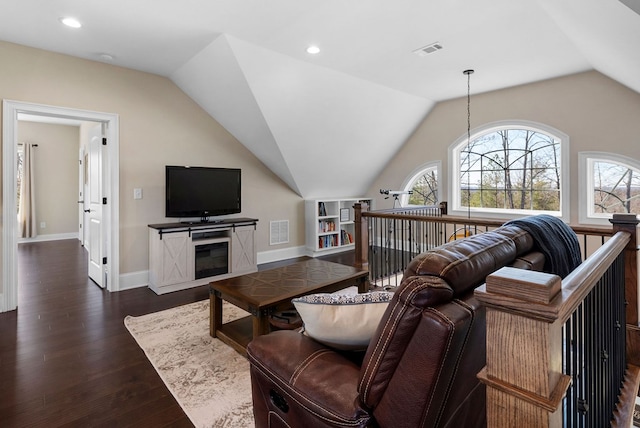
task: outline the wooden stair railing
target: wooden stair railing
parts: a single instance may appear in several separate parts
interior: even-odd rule
[[[420,253],[436,247],[452,240],[459,239],[466,236],[485,232],[502,226],[507,220],[450,216],[446,214],[446,204],[441,202],[439,206],[403,207],[393,209],[369,211],[367,204],[355,204],[354,208],[355,216],[354,221],[356,230],[355,253],[357,266],[369,271],[369,281],[376,287],[395,287],[400,285],[404,271],[411,260]],[[613,233],[611,228],[601,227],[572,226],[579,238],[583,259],[604,243]]]
[[[638,220],[633,216],[617,216],[613,221],[615,235],[563,280],[554,275],[503,268],[488,277],[485,285],[478,288],[475,294],[487,307],[487,364],[478,376],[487,387],[487,427],[562,427],[564,419],[562,401],[571,383],[571,377],[563,372],[563,348],[562,327],[616,260],[625,259],[625,271],[616,287],[624,288],[624,299],[627,303],[626,315],[634,324],[627,325],[626,365],[626,373],[619,374],[624,381],[617,396],[619,401],[615,411],[609,416],[612,426],[630,426],[633,406],[640,382],[640,371],[635,363],[638,358],[636,346],[639,342],[637,334],[637,228]],[[624,319],[626,310],[622,308],[619,315]]]
[[[558,408],[569,385],[569,377],[562,373],[561,330],[563,324],[588,293],[591,288],[617,255],[624,260],[624,291],[626,326],[625,354],[627,371],[624,375],[624,383],[618,395],[619,403],[613,412],[611,426],[628,426],[633,414],[633,408],[640,381],[640,343],[638,275],[638,220],[636,215],[614,215],[613,229],[585,226],[573,227],[577,234],[582,235],[584,256],[588,255],[587,237],[598,237],[603,247],[592,253],[579,269],[580,274],[573,274],[561,281],[532,273],[525,278],[520,270],[515,280],[507,274],[505,279],[496,274],[487,280],[487,286],[478,289],[478,298],[488,306],[487,323],[487,361],[491,363],[478,375],[488,383],[489,396],[495,394],[501,401],[495,402],[496,397],[488,400],[489,427],[534,426],[562,426],[562,410]],[[356,265],[369,271],[368,249],[371,244],[369,234],[374,220],[387,219],[437,223],[447,225],[464,224],[487,229],[500,226],[502,221],[483,219],[463,219],[446,215],[446,204],[440,217],[425,217],[369,211],[368,206],[355,204]],[[509,372],[509,360],[517,360],[517,354],[522,358],[530,358],[533,365],[522,372],[521,363],[513,363]],[[524,295],[517,298],[512,286],[504,285],[512,281],[521,285],[526,282],[529,288],[515,287]],[[515,412],[520,412],[518,417],[525,418],[523,424],[512,422]],[[540,368],[541,372],[529,379],[528,373],[535,368]],[[504,329],[499,335],[490,331],[491,326]],[[525,417],[520,406],[528,407]],[[535,346],[531,344],[532,337],[536,337]],[[531,358],[535,351],[540,358]],[[496,371],[508,377],[498,377]],[[489,366],[500,368],[493,372]],[[519,372],[528,375],[520,378]],[[500,335],[508,335],[508,340]]]

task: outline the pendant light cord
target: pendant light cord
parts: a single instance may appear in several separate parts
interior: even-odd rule
[[[468,218],[472,217],[470,208],[471,204],[470,179],[470,132],[471,126],[470,119],[471,121],[470,100],[470,76],[474,73],[474,69],[469,69],[462,72],[467,76],[467,193],[468,199],[467,203],[468,209]]]

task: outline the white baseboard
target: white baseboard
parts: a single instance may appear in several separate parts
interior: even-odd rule
[[[79,240],[78,234],[76,231],[75,233],[53,234],[37,235],[36,237],[26,238],[17,238],[17,243],[40,242],[58,240],[62,240],[75,239]]]
[[[306,250],[304,246],[288,248],[285,249],[262,252],[257,254],[257,264],[261,264],[266,263],[304,256],[306,255]],[[119,291],[122,291],[137,288],[149,286],[149,270],[145,271],[141,271],[123,274],[120,275],[119,282]]]
[[[348,246],[343,246],[332,248],[327,248],[320,250],[315,250],[308,248],[304,248],[305,252],[304,255],[315,258],[315,257],[334,254],[354,249],[354,245],[350,245]]]
[[[119,291],[121,291],[148,286],[149,282],[149,271],[147,270],[145,271],[141,271],[123,274],[119,276]]]
[[[306,250],[304,246],[297,247],[292,247],[276,250],[261,252],[257,253],[257,263],[258,265],[282,260],[304,256],[306,255]]]

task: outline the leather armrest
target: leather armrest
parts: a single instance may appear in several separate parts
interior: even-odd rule
[[[538,251],[534,251],[522,255],[518,257],[514,261],[510,266],[512,267],[529,270],[542,271],[544,267],[545,262],[545,258],[544,254]]]
[[[359,426],[369,419],[369,415],[360,407],[357,389],[360,371],[360,367],[344,355],[317,342],[299,332],[282,330],[255,338],[247,347],[247,355],[252,367],[252,384],[261,388],[261,396],[274,390],[285,399],[290,417],[300,409],[305,409],[306,414],[318,416],[322,419],[352,424],[358,421],[354,426]]]

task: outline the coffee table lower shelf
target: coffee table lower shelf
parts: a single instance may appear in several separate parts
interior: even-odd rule
[[[253,337],[253,322],[251,316],[246,316],[233,321],[222,324],[216,331],[216,337],[226,344],[230,346],[240,354],[246,354],[246,347]]]

